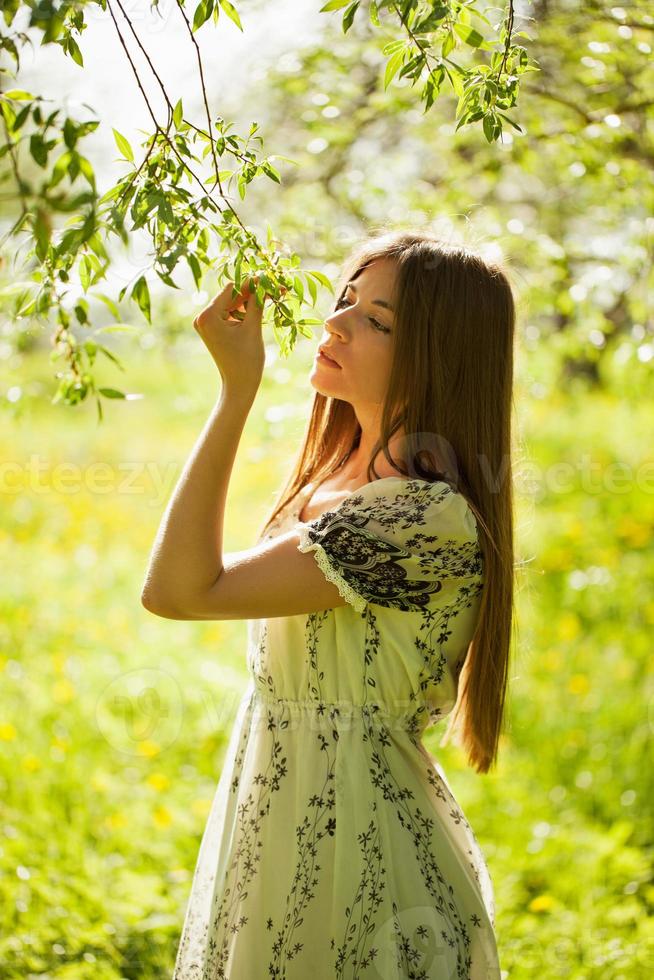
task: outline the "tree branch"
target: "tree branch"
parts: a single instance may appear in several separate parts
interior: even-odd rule
[[[195,48],[198,64],[201,87],[207,120],[208,132],[212,153],[217,183],[222,197],[223,194],[219,174],[219,169],[215,149],[215,143],[213,138],[211,118],[210,113],[204,77],[203,66],[200,50],[197,41],[183,7],[182,0],[177,0],[177,4],[185,23],[192,42]]]

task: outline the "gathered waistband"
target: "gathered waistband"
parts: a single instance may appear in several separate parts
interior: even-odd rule
[[[408,698],[390,704],[386,701],[370,700],[359,704],[347,698],[327,701],[318,699],[297,699],[278,697],[254,685],[251,692],[251,701],[258,702],[273,714],[282,716],[281,727],[286,728],[291,719],[305,727],[321,729],[337,726],[340,731],[347,723],[381,725],[388,728],[409,731],[419,730],[440,719],[440,711],[427,702]]]

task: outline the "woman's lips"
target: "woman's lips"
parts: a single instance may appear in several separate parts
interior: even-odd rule
[[[340,365],[334,360],[323,350],[319,348],[318,355],[318,359],[323,363],[329,366],[338,367],[340,368]]]

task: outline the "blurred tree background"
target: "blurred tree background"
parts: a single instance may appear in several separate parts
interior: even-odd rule
[[[651,310],[654,165],[652,52],[654,21],[649,3],[547,1],[515,5],[541,71],[524,77],[517,119],[524,132],[506,126],[502,140],[489,145],[478,126],[454,130],[455,95],[444,94],[426,114],[406,80],[383,89],[381,42],[364,16],[344,35],[338,18],[322,20],[319,34],[294,28],[294,16],[269,20],[268,32],[288,37],[275,59],[257,61],[246,79],[212,91],[218,110],[242,132],[257,118],[267,149],[298,162],[279,165],[283,184],[253,183],[238,210],[246,224],[264,231],[266,220],[310,267],[333,277],[353,244],[378,227],[418,227],[481,247],[510,266],[518,302],[515,454],[520,638],[511,673],[508,725],[496,771],[482,778],[466,770],[457,747],[438,747],[444,724],[429,731],[426,746],[438,757],[488,859],[495,887],[498,937],[505,979],[643,980],[654,972],[652,841],[654,682],[652,674],[654,467],[651,445],[653,333]],[[238,698],[246,683],[244,622],[193,623],[158,620],[141,607],[139,597],[146,562],[163,509],[220,387],[217,373],[190,324],[205,299],[188,278],[187,291],[153,293],[152,324],[106,335],[127,368],[117,379],[132,397],[114,404],[99,427],[92,407],[52,407],[49,341],[27,321],[18,333],[5,322],[0,340],[3,481],[2,538],[4,561],[1,622],[0,817],[0,974],[9,978],[156,978],[170,975],[200,837],[212,798]],[[321,329],[284,359],[270,337],[263,385],[247,423],[227,502],[225,549],[250,548],[297,451],[314,391],[307,378]],[[249,16],[265,18],[265,4],[239,5],[247,37]],[[106,360],[106,384],[116,384],[117,368]],[[329,295],[321,294],[318,317],[330,313]]]

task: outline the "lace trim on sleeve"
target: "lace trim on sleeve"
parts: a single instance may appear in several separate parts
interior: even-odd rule
[[[347,583],[331,560],[328,554],[319,542],[310,540],[309,535],[312,529],[309,525],[300,525],[298,550],[304,553],[315,552],[316,562],[323,572],[328,581],[336,586],[341,597],[348,603],[352,605],[357,612],[363,612],[367,604],[366,600],[361,596]]]

